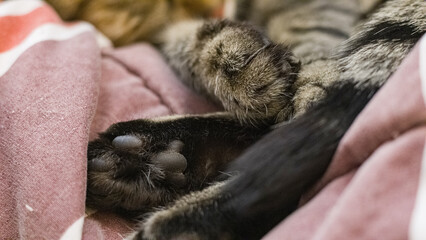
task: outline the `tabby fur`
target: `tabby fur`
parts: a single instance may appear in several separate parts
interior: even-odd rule
[[[226,20],[218,21],[193,21],[174,25],[158,35],[159,44],[170,64],[185,83],[223,105],[226,112],[192,116],[179,116],[149,120],[143,119],[114,124],[97,139],[89,143],[88,156],[88,205],[125,212],[144,212],[160,205],[168,205],[163,209],[155,212],[145,219],[131,239],[258,239],[296,208],[301,195],[321,177],[327,168],[340,140],[355,118],[376,92],[385,82],[426,30],[426,3],[422,0],[388,0],[374,8],[380,1],[326,0],[299,1],[295,0],[241,0],[237,4],[236,20],[251,21],[253,25]],[[115,138],[128,135],[132,141],[114,144]],[[167,165],[182,164],[186,160],[187,168],[177,170]],[[189,192],[193,192],[171,203],[169,202]],[[181,147],[174,147],[177,140]],[[177,175],[184,178],[176,180]]]
[[[46,0],[58,13],[64,20],[82,20],[90,22],[102,32],[117,46],[125,45],[139,41],[147,41],[154,42],[156,35],[172,22],[181,21],[186,19],[201,18],[210,16],[214,16],[221,6],[221,0],[199,0],[195,1],[189,0],[92,0]]]

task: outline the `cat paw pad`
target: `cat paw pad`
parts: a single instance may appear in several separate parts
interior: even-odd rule
[[[184,144],[178,140],[173,140],[168,146],[166,150],[154,155],[151,159],[151,162],[159,167],[165,171],[165,179],[172,184],[179,187],[183,187],[186,183],[186,179],[184,173],[187,167],[187,161],[185,157],[180,153],[182,151]]]
[[[187,179],[185,175],[185,170],[187,170],[187,158],[181,153],[184,147],[184,143],[179,140],[173,140],[167,144],[154,140],[149,136],[144,136],[128,134],[118,135],[112,136],[102,135],[97,139],[89,143],[88,154],[88,166],[87,201],[89,205],[94,205],[100,208],[113,209],[136,210],[148,208],[167,203],[182,193],[187,185]]]

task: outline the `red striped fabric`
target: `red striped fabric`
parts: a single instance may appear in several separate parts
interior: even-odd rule
[[[120,49],[108,48],[109,40],[103,37],[89,23],[79,22],[71,24],[62,22],[45,2],[34,0],[0,1],[0,191],[0,239],[56,239],[63,240],[100,239],[121,240],[134,226],[115,215],[102,212],[85,215],[85,196],[87,168],[87,142],[114,122],[173,114],[198,113],[216,110],[215,105],[209,105],[206,100],[194,94],[179,81],[158,52],[147,44],[142,44]]]
[[[0,53],[7,51],[19,44],[35,29],[40,26],[47,23],[54,23],[61,24],[61,20],[56,14],[51,7],[44,5],[26,14],[17,16],[6,16],[0,17],[0,24],[1,28],[0,37]]]

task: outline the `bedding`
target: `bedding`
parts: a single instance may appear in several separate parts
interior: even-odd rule
[[[0,199],[0,239],[120,239],[130,231],[129,223],[111,213],[85,213],[85,196],[87,159],[86,154],[88,141],[114,122],[146,117],[156,117],[175,114],[212,112],[218,108],[188,89],[178,80],[157,51],[148,44],[138,44],[114,50],[106,38],[102,37],[92,26],[86,23],[64,23],[50,7],[40,1],[18,1],[0,2]]]
[[[375,96],[356,119],[342,140],[327,172],[311,191],[306,193],[299,209],[263,238],[267,240],[286,239],[322,239],[326,240],[341,239],[408,239],[415,240],[426,239],[426,158],[425,154],[426,124],[426,40],[424,36],[395,73]]]
[[[142,43],[114,49],[109,41],[87,23],[81,22],[64,23],[50,7],[41,1],[15,0],[0,3],[0,215],[0,239],[122,239],[132,231],[133,224],[113,213],[93,211],[85,208],[85,198],[87,158],[87,142],[114,122],[179,114],[203,113],[221,109],[187,88],[179,81],[158,52],[148,44]],[[426,239],[426,160],[425,154],[426,118],[426,41],[424,37],[393,76],[358,117],[343,139],[328,171],[321,181],[306,194],[298,210],[269,233],[264,239],[378,239]]]

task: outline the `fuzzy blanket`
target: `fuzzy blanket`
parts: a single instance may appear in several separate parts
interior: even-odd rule
[[[145,43],[114,50],[107,40],[87,23],[63,23],[52,9],[42,2],[33,0],[15,0],[0,3],[0,227],[0,239],[123,239],[131,230],[131,224],[111,213],[99,212],[86,212],[85,203],[87,142],[111,124],[118,121],[175,114],[211,112],[218,109],[179,82],[157,51]],[[426,161],[425,153],[426,119],[425,94],[426,84],[426,39],[412,51],[390,81],[384,86],[358,118],[344,138],[326,175],[305,197],[300,209],[275,228],[264,239],[426,239]]]
[[[377,239],[398,240],[402,239],[421,240],[426,239],[426,150],[425,145],[426,133],[426,38],[424,36],[403,62],[397,71],[377,94],[357,118],[340,143],[331,165],[324,176],[311,191],[306,194],[301,207],[266,236],[264,240],[292,239],[296,240],[309,239],[321,240],[360,239]]]
[[[211,112],[217,108],[185,87],[176,77],[157,51],[147,44],[140,44],[118,49],[111,48],[109,42],[87,23],[63,23],[52,9],[40,1],[15,0],[0,3],[0,207],[0,239],[122,239],[131,229],[128,223],[111,213],[95,213],[85,214],[85,200],[87,157],[87,142],[114,122],[140,118],[147,118],[174,114]]]

